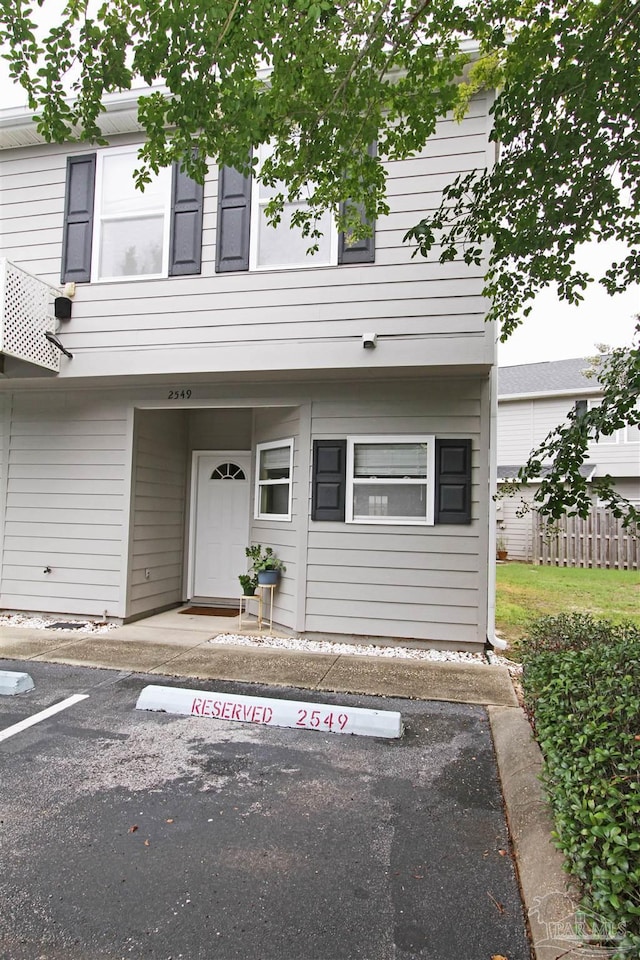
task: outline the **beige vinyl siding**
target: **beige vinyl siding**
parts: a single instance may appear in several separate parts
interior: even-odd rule
[[[486,441],[481,429],[481,411],[488,384],[483,378],[428,380],[416,382],[361,385],[354,389],[336,388],[331,399],[316,399],[312,404],[312,439],[331,439],[361,435],[425,434],[443,438],[471,438],[473,445],[472,493],[472,525],[404,526],[400,524],[376,525],[310,521],[308,546],[306,628],[310,632],[421,639],[464,644],[484,642],[485,623],[479,615],[486,591],[484,551],[487,508],[480,505],[480,483],[486,483],[487,456],[480,454]]]
[[[532,419],[533,409],[531,401],[504,402],[500,401],[498,409],[497,465],[518,465],[524,462],[534,444]]]
[[[430,640],[464,644],[482,642],[478,635],[478,606],[481,602],[477,535],[464,537],[456,529],[454,535],[433,535],[433,527],[425,531],[407,528],[400,535],[395,527],[376,527],[375,532],[364,533],[362,528],[320,530],[320,524],[313,524],[310,533],[310,557],[317,561],[308,567],[307,631],[314,632]],[[435,569],[423,565],[422,555],[428,552]],[[344,562],[349,555],[354,556],[353,563]]]
[[[56,613],[120,616],[120,585],[123,560],[123,517],[128,480],[128,442],[126,410],[115,402],[106,409],[103,400],[84,395],[52,393],[15,394],[12,399],[12,416],[8,447],[7,482],[0,604],[9,609],[44,610]]]
[[[640,506],[640,480],[636,477],[630,480],[626,479],[618,480],[615,485],[616,491],[622,496]]]
[[[575,401],[569,397],[547,398],[506,401],[500,400],[498,410],[498,464],[521,464],[525,462],[533,448],[545,438],[551,430],[565,421],[568,413],[574,406]]]
[[[66,169],[66,157],[69,147],[57,145],[3,152],[0,168],[0,256],[4,256],[34,275],[53,284],[59,283]]]
[[[182,600],[185,537],[186,478],[188,423],[187,414],[182,411],[138,411],[135,415],[133,486],[131,514],[131,560],[127,617],[134,617],[140,613],[177,604]]]
[[[486,304],[482,296],[482,267],[468,267],[461,261],[439,265],[435,251],[429,259],[411,257],[411,249],[402,241],[407,230],[438,204],[441,189],[459,173],[486,165],[488,120],[486,100],[480,97],[462,123],[443,119],[421,155],[389,165],[389,214],[376,223],[376,263],[370,264],[215,275],[217,170],[212,164],[205,186],[201,276],[77,285],[72,320],[63,326],[64,343],[74,354],[74,362],[62,364],[61,377],[210,371],[286,369],[324,369],[340,366],[408,366],[447,363],[492,363],[493,333],[484,323]],[[86,146],[47,146],[3,152],[1,254],[50,283],[59,284],[66,160],[67,153],[88,153]],[[373,328],[380,339],[377,355],[363,355],[359,338]],[[114,140],[114,145],[134,142],[130,136]]]
[[[251,409],[192,410],[189,415],[189,450],[203,450],[207,451],[230,450],[246,451],[251,449],[253,414]]]
[[[589,445],[587,456],[590,461],[597,463],[599,477],[608,473],[615,477],[636,477],[636,498],[640,497],[640,442],[618,442],[616,443],[593,443]]]

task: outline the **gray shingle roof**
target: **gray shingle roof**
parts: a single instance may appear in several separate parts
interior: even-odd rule
[[[591,365],[585,358],[571,359],[501,367],[498,372],[498,396],[503,397],[511,395],[571,391],[592,389],[595,393],[599,392],[597,379],[585,377],[583,371]]]

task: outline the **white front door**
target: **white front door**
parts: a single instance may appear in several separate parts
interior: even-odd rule
[[[250,490],[250,453],[210,453],[194,452],[194,481],[193,488],[195,499],[192,528],[192,551],[193,565],[191,596],[211,598],[237,598],[241,592],[238,576],[248,570],[245,549],[248,543]]]

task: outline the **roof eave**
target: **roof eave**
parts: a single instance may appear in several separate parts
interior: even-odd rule
[[[138,99],[152,88],[142,88],[135,91],[126,91],[109,95],[104,102],[104,112],[101,116],[101,129],[106,136],[142,131],[142,128],[138,121]],[[14,107],[0,110],[0,149],[8,149],[43,144],[47,142],[37,129],[37,115],[27,107]]]
[[[592,386],[562,390],[532,391],[520,393],[506,394],[498,394],[498,401],[503,402],[533,399],[545,399],[582,396],[599,395],[603,393],[602,388],[596,381]]]

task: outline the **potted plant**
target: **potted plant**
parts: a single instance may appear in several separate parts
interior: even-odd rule
[[[286,569],[283,563],[275,554],[271,547],[266,547],[263,552],[261,545],[255,545],[246,548],[245,552],[247,557],[252,560],[251,569],[256,576],[258,584],[265,585],[278,583],[282,572]]]
[[[497,559],[502,561],[506,560],[508,555],[507,542],[503,536],[498,536],[496,544],[496,551]]]
[[[253,575],[249,573],[239,575],[239,579],[243,592],[243,596],[254,596],[258,581],[257,575]]]

